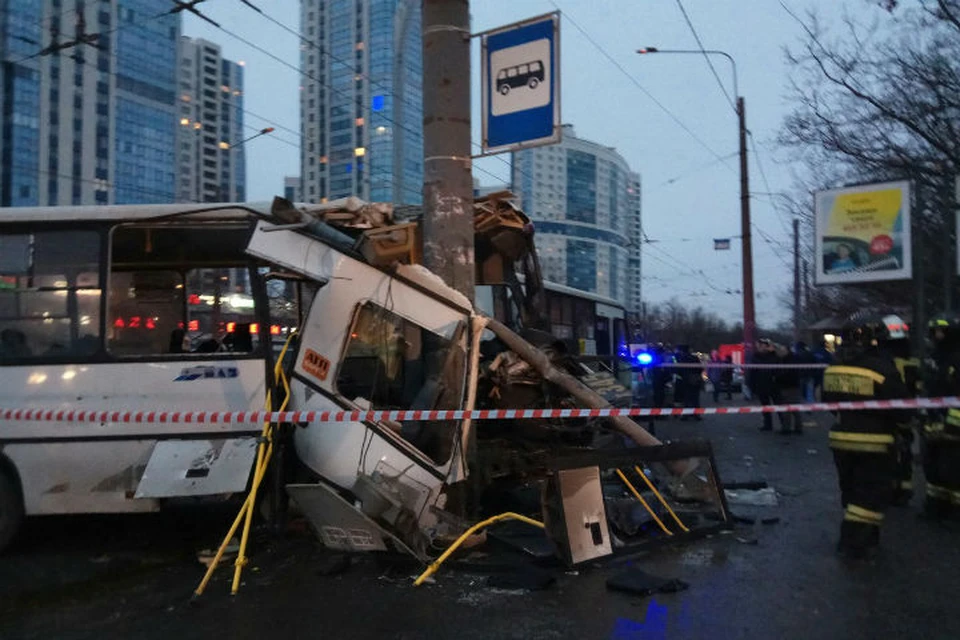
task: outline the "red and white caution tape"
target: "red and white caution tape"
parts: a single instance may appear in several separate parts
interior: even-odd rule
[[[831,365],[817,363],[809,364],[792,364],[762,363],[744,364],[709,362],[699,363],[672,363],[669,362],[646,365],[632,365],[636,368],[692,369],[757,369],[764,370],[768,369],[775,370],[824,370]]]
[[[528,409],[498,410],[440,410],[432,411],[410,410],[380,411],[119,411],[24,409],[0,409],[0,421],[13,421],[137,424],[262,424],[266,422],[303,423],[375,421],[441,421],[469,419],[476,420],[575,418],[600,418],[618,416],[640,417],[651,416],[719,415],[794,412],[845,411],[857,410],[940,409],[960,406],[960,396],[930,398],[821,403],[741,406],[733,407],[682,408]]]

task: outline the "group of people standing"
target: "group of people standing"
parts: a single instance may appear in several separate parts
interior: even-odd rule
[[[912,474],[914,428],[919,425],[921,450],[926,485],[924,513],[934,519],[956,519],[960,514],[960,408],[925,410],[898,409],[838,411],[829,435],[837,469],[843,514],[837,551],[851,558],[864,558],[879,544],[881,527],[888,506],[908,503],[913,494]],[[893,314],[860,313],[852,317],[843,330],[839,363],[824,370],[822,400],[828,402],[901,399],[918,396],[941,397],[960,395],[960,316],[950,312],[935,316],[928,328],[933,350],[932,357],[922,363],[911,357],[907,324]]]
[[[832,356],[822,342],[816,350],[810,350],[804,342],[797,342],[791,350],[768,339],[761,339],[756,343],[754,352],[747,378],[747,386],[763,405],[793,404],[815,401],[823,379],[823,366],[832,363]],[[780,412],[778,416],[781,434],[803,433],[802,415],[797,413]],[[773,431],[771,413],[764,413],[761,431]]]

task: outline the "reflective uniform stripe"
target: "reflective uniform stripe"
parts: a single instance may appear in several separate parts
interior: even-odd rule
[[[947,488],[928,483],[926,489],[926,494],[928,497],[951,502],[960,506],[960,491],[955,491]]]
[[[831,448],[836,450],[869,453],[887,453],[894,443],[894,436],[890,434],[864,433],[836,431],[830,431],[829,436],[829,444]]]
[[[830,440],[866,443],[885,443],[892,444],[894,441],[894,436],[891,434],[877,433],[865,433],[837,431],[830,431],[829,436]]]
[[[845,519],[879,525],[884,520],[884,514],[880,512],[871,510],[852,504],[848,504],[845,511]]]
[[[944,429],[944,424],[941,422],[935,422],[933,423],[927,423],[923,425],[924,433],[941,433]]]
[[[880,523],[867,518],[860,517],[846,512],[843,519],[846,521],[860,523],[875,526],[880,526]]]
[[[839,451],[847,451],[865,453],[869,453],[884,454],[890,451],[890,446],[885,444],[863,443],[858,443],[838,441],[831,441],[829,445],[831,449]]]
[[[934,440],[941,440],[960,441],[960,434],[950,432],[945,430],[945,424],[937,422],[939,423],[929,423],[923,425],[924,435],[927,439]]]
[[[950,408],[947,414],[946,421],[945,421],[947,425],[956,426],[960,426],[960,411],[954,408]]]
[[[875,385],[884,383],[885,377],[869,369],[846,366],[834,366],[826,369],[824,373],[823,384],[824,393],[832,393],[844,395],[852,395],[870,398],[875,397]]]
[[[902,481],[900,484],[900,488],[903,490],[911,490],[913,489],[913,485],[912,481]]]
[[[862,377],[869,378],[878,384],[883,384],[885,380],[885,376],[879,373],[867,368],[852,366],[845,366],[840,365],[827,368],[826,373],[833,373],[839,375]]]

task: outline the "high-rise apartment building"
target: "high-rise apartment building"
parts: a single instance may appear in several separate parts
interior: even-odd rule
[[[299,176],[286,176],[284,179],[284,198],[292,202],[303,202],[303,198],[301,180]]]
[[[177,200],[183,202],[233,202],[245,200],[245,151],[241,143],[244,139],[243,102],[243,64],[222,59],[219,45],[205,40],[181,37],[178,54],[178,123],[176,140],[177,188]]]
[[[535,222],[537,246],[545,279],[621,301],[629,312],[639,312],[641,301],[640,261],[642,240],[640,198],[640,177],[614,149],[576,137],[572,126],[564,124],[563,139],[560,144],[522,150],[513,154],[512,173],[514,191],[520,196],[524,212]]]
[[[367,200],[409,204],[420,204],[423,178],[422,99],[422,52],[420,0],[301,0],[301,31],[309,43],[301,46],[301,125],[302,141],[301,173],[303,198],[312,202],[355,195]]]
[[[159,15],[155,0],[118,0],[114,2],[51,0],[0,0],[0,206],[173,202],[174,194],[177,77],[176,54],[180,33],[180,15]],[[100,34],[94,47],[85,43],[54,51],[59,46],[89,34]]]

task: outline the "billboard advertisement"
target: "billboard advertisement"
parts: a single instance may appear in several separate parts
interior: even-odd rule
[[[835,284],[910,279],[912,275],[910,220],[910,184],[907,180],[877,184],[863,185],[822,191],[815,194],[815,223],[816,284]]]

